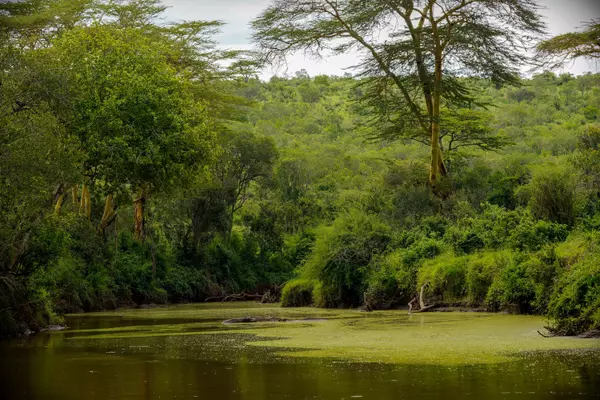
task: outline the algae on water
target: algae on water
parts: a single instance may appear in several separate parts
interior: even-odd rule
[[[84,329],[70,331],[70,340],[95,339],[118,339],[152,337],[203,335],[210,334],[214,340],[232,340],[232,335],[239,336],[240,345],[275,349],[281,355],[292,357],[310,357],[336,359],[351,362],[372,362],[394,364],[423,364],[446,365],[481,364],[508,361],[525,353],[546,350],[563,350],[600,349],[600,340],[592,339],[585,340],[570,338],[544,338],[537,332],[544,329],[544,321],[541,317],[480,313],[428,313],[409,316],[405,311],[384,311],[364,313],[353,310],[323,310],[310,308],[286,309],[275,307],[239,305],[233,308],[226,308],[220,305],[198,305],[149,310],[131,310],[118,312],[86,314],[92,318],[100,316],[125,319],[133,325],[126,328]],[[293,323],[285,322],[264,322],[224,326],[222,320],[245,317],[272,316],[280,318],[297,319],[310,317],[327,319],[323,321]]]

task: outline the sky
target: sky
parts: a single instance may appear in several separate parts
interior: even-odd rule
[[[224,48],[245,50],[253,47],[250,40],[251,32],[249,25],[251,20],[255,17],[270,4],[271,0],[162,0],[169,7],[166,13],[166,19],[172,21],[195,20],[219,20],[227,24],[222,27],[222,33],[216,37],[220,47]],[[581,24],[594,18],[600,18],[600,0],[539,0],[539,4],[545,7],[542,11],[548,26],[549,34],[555,35],[576,30]],[[318,60],[307,58],[302,54],[298,54],[288,57],[287,66],[275,69],[269,68],[263,71],[262,78],[268,78],[273,75],[291,74],[304,68],[312,76],[321,74],[336,75],[343,75],[347,69],[356,63],[358,57],[354,52],[340,56],[328,57],[324,60]],[[578,75],[587,71],[600,72],[600,63],[580,60],[566,66],[561,72],[568,72]]]

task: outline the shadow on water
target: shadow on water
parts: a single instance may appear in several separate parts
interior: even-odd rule
[[[335,358],[300,358],[280,355],[290,349],[248,345],[247,343],[266,340],[249,333],[214,333],[221,326],[212,318],[163,318],[159,320],[113,316],[90,316],[69,319],[69,325],[80,330],[39,334],[26,339],[0,343],[0,385],[3,399],[195,399],[420,399],[555,399],[600,398],[600,351],[590,349],[529,351],[508,362],[474,365],[447,366],[414,364],[355,363]],[[119,333],[111,338],[102,335],[107,332]]]

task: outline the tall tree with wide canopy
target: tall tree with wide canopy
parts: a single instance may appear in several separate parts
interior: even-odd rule
[[[528,62],[526,52],[545,29],[534,0],[276,0],[253,22],[254,40],[263,50],[266,61],[281,60],[291,53],[302,51],[311,56],[322,57],[328,54],[340,54],[357,49],[361,57],[357,65],[370,87],[370,96],[377,99],[378,113],[393,129],[382,130],[381,136],[385,138],[412,135],[417,131],[428,139],[431,149],[430,184],[435,187],[446,173],[440,142],[442,107],[457,107],[472,99],[472,92],[465,82],[457,79],[462,76],[477,76],[490,79],[497,84],[518,84],[519,68]]]

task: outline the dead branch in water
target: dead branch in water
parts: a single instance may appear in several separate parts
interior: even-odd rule
[[[425,287],[429,284],[427,282],[421,286],[419,294],[412,299],[408,304],[409,310],[408,314],[425,312],[438,306],[435,304],[425,306],[424,293]],[[419,309],[413,311],[413,307],[418,303],[419,305]]]

